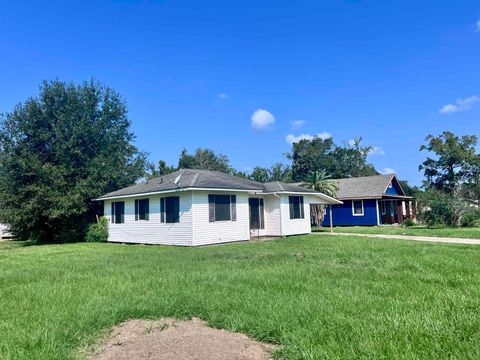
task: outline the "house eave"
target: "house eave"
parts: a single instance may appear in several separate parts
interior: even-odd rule
[[[274,192],[264,192],[261,194],[268,195],[282,194],[293,195],[316,196],[326,201],[324,204],[333,204],[331,205],[339,204],[343,204],[343,202],[337,199],[331,197],[322,193],[316,192],[303,192],[283,191],[278,191]]]
[[[161,194],[180,192],[189,191],[217,191],[238,192],[242,192],[251,193],[260,192],[263,190],[257,189],[243,189],[221,188],[210,188],[188,187],[180,188],[164,190],[148,192],[129,194],[121,195],[103,196],[93,199],[93,201],[101,201],[115,199],[127,198],[143,196],[147,196]]]

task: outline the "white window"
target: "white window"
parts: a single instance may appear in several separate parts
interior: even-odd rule
[[[355,216],[364,216],[364,211],[363,200],[353,200],[352,203],[352,215]]]

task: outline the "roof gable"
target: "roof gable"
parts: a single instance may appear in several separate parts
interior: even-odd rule
[[[338,190],[336,196],[337,199],[351,199],[374,198],[381,198],[387,190],[390,183],[392,182],[398,187],[399,195],[405,195],[399,183],[394,174],[390,174],[386,175],[379,175],[363,177],[336,179]]]
[[[387,186],[386,191],[385,189],[384,194],[391,195],[397,195],[404,196],[406,195],[401,186],[400,183],[396,177],[395,175]]]

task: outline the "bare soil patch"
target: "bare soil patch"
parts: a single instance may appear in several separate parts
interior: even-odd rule
[[[271,352],[275,349],[274,345],[262,343],[252,339],[241,333],[232,333],[225,330],[211,328],[202,320],[196,318],[186,321],[165,318],[156,321],[130,320],[114,327],[110,335],[103,343],[98,351],[89,358],[93,360],[124,360],[137,359],[174,360],[178,359],[187,360],[266,360],[271,359]]]

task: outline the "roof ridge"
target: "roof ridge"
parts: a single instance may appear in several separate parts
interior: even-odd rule
[[[363,179],[374,178],[390,178],[391,176],[395,176],[395,174],[380,174],[376,175],[364,176],[354,177],[340,178],[330,179],[334,181],[347,180]]]
[[[285,190],[284,187],[281,182],[277,181],[276,182],[281,190],[284,191]]]
[[[195,174],[190,184],[191,187],[193,187],[197,181],[200,175],[199,173],[195,173]]]

